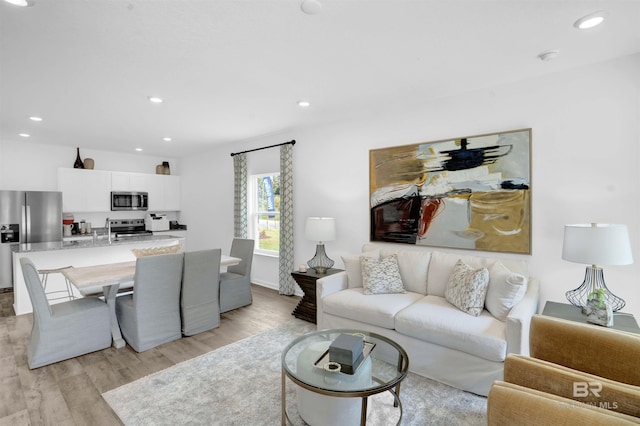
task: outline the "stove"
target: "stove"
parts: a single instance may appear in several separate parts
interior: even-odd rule
[[[153,235],[152,231],[146,230],[145,225],[145,219],[110,219],[109,222],[111,226],[111,232],[114,233],[116,238],[128,237],[132,238]]]

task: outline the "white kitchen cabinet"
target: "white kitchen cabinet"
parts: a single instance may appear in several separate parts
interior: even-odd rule
[[[110,202],[111,172],[106,171],[62,168],[58,172],[58,189],[62,192],[63,206],[63,210],[69,212],[104,212],[110,210]]]
[[[111,172],[111,191],[124,191],[147,192],[147,178],[149,175],[142,173],[120,172]]]
[[[134,191],[149,192],[149,211],[179,211],[181,207],[181,181],[180,176],[122,172],[115,172],[95,170],[60,168],[58,172],[58,188],[63,194],[63,210],[67,212],[110,212],[110,191]]]
[[[179,176],[163,175],[148,175],[147,184],[147,191],[149,194],[149,211],[179,211],[181,207],[181,189],[180,187],[181,181]]]

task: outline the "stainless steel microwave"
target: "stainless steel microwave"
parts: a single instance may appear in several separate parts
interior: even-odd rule
[[[148,192],[125,192],[111,191],[111,211],[148,210]]]

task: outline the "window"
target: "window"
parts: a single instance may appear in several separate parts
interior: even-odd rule
[[[280,173],[269,173],[271,174],[254,175],[250,176],[249,181],[249,210],[250,217],[249,233],[256,242],[255,252],[275,256],[279,256],[280,224]]]

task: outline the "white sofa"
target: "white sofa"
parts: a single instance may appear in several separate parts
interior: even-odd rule
[[[524,297],[509,310],[504,311],[504,321],[496,318],[486,308],[476,317],[460,310],[445,299],[445,291],[451,273],[458,259],[475,268],[486,267],[490,270],[499,261],[509,270],[528,278],[528,266],[526,261],[519,258],[501,259],[432,251],[417,247],[401,248],[387,244],[365,244],[362,251],[367,255],[385,257],[395,254],[406,293],[365,295],[363,291],[359,255],[343,256],[346,271],[317,280],[317,329],[353,328],[373,332],[390,338],[402,346],[408,353],[410,371],[466,391],[486,396],[494,380],[502,380],[506,353],[529,354],[529,330],[531,317],[537,312],[539,299],[539,282],[529,277]]]

